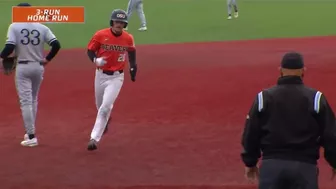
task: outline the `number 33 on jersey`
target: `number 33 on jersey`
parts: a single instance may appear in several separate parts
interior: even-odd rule
[[[112,32],[110,28],[106,28],[95,33],[88,45],[88,50],[96,52],[96,57],[104,57],[107,62],[104,66],[100,67],[100,69],[113,71],[124,70],[127,59],[127,51],[131,51],[135,48],[133,36],[125,31],[124,30],[120,36],[115,36]]]
[[[18,61],[36,61],[38,62],[44,59],[44,47],[45,43],[50,44],[56,40],[56,37],[50,29],[46,26],[42,24],[38,23],[13,23],[9,26],[8,30],[6,44],[10,44],[15,45],[15,49]]]

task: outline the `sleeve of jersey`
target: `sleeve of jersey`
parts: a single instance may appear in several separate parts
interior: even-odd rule
[[[96,52],[96,50],[97,52],[100,46],[99,36],[100,35],[96,33],[92,38],[88,44],[87,49],[88,47],[88,50]]]
[[[14,29],[13,24],[11,24],[8,29],[7,33],[7,37],[6,44],[16,45],[17,40],[16,37]]]
[[[134,51],[135,49],[135,45],[134,38],[131,34],[130,36],[129,43],[128,51]]]
[[[244,164],[248,167],[253,167],[257,165],[258,160],[261,156],[260,145],[260,136],[261,132],[260,127],[260,112],[262,108],[263,100],[260,94],[262,93],[259,93],[252,106],[249,113],[246,118],[245,126],[242,137],[242,142],[243,152],[241,153],[241,157]]]
[[[320,140],[321,144],[324,148],[324,156],[330,166],[336,169],[336,125],[335,116],[333,111],[324,95],[323,96],[321,92],[317,92],[317,98],[315,98],[314,104],[314,108],[317,113],[318,111],[318,122],[320,125],[322,129],[321,137]]]
[[[47,31],[45,37],[45,42],[49,45],[51,45],[51,43],[57,40],[56,36],[54,35],[52,31],[48,28],[47,27]]]

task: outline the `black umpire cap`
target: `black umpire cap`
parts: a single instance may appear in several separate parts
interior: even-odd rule
[[[16,6],[32,6],[28,3],[20,3]]]
[[[281,68],[290,69],[300,69],[304,68],[304,62],[303,58],[301,54],[297,52],[289,52],[284,55],[282,60],[281,63]]]

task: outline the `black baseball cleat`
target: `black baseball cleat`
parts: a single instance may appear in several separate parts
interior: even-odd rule
[[[88,144],[87,150],[88,149],[90,151],[96,150],[97,148],[97,141],[96,141],[93,139],[91,139]]]
[[[108,132],[108,128],[111,118],[111,116],[108,120],[105,128],[103,134],[106,134]]]

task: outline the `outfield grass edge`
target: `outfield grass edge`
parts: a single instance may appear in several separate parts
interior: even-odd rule
[[[280,41],[285,40],[283,41],[292,40],[326,40],[329,38],[336,38],[336,35],[326,35],[324,36],[315,36],[299,37],[279,38],[275,38],[249,39],[233,40],[213,41],[203,41],[187,42],[171,43],[167,43],[155,44],[157,43],[151,44],[140,44],[136,46],[139,47],[144,47],[163,46],[184,45],[193,44],[211,44],[230,43],[239,43],[254,42],[261,41],[259,42],[276,41]],[[63,48],[62,50],[72,51],[85,50],[86,48],[87,47],[83,47],[81,48]]]

